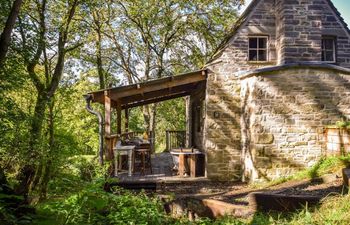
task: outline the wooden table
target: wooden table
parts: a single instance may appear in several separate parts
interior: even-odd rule
[[[178,155],[179,157],[179,176],[182,177],[185,171],[185,156],[191,157],[190,158],[190,177],[195,177],[196,175],[196,155],[200,154],[204,154],[197,149],[187,148],[176,148],[178,149],[173,149],[169,152],[173,155]]]
[[[119,155],[128,155],[128,176],[132,176],[133,166],[133,158],[135,147],[135,145],[128,145],[124,146],[120,145],[117,144],[115,148],[112,150],[114,150],[115,166],[115,176],[119,175],[118,174],[119,160]]]

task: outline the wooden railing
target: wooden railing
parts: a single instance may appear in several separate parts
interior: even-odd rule
[[[177,148],[186,147],[186,131],[180,130],[176,131],[172,131],[168,130],[166,132],[166,150],[169,151],[172,149]]]

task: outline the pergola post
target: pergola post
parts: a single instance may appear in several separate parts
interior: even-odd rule
[[[191,122],[192,124],[191,117],[190,99],[190,96],[186,96],[185,98],[185,102],[186,118],[186,127],[185,142],[185,146],[187,147],[191,147],[191,142],[190,144],[191,138]]]
[[[111,99],[109,96],[109,95],[108,91],[105,91],[104,93],[104,97],[105,115],[105,125],[104,123],[105,130],[105,134],[106,152],[106,158],[107,160],[111,160],[113,157],[113,145],[111,137],[110,139],[111,133],[111,116],[112,110],[111,103]]]
[[[116,103],[117,115],[117,134],[121,135],[120,134],[122,133],[121,120],[121,114],[122,108],[120,99],[119,101],[118,99]]]
[[[125,108],[125,131],[127,134],[129,130],[128,125],[129,127],[129,109],[127,108]]]

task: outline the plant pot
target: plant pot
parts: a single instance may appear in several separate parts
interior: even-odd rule
[[[345,168],[342,170],[343,178],[343,182],[346,187],[349,187],[350,181],[350,168]]]
[[[336,128],[330,127],[325,129],[326,148],[326,155],[329,156],[341,155],[341,145],[342,147],[340,132],[340,128]]]
[[[350,153],[350,130],[346,128],[331,127],[327,127],[325,130],[326,147],[327,151],[326,154],[327,156],[331,156],[344,155]]]

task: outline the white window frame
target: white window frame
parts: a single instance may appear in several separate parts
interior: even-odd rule
[[[248,36],[248,62],[253,62],[262,63],[269,62],[269,36]],[[249,46],[249,42],[251,38],[257,38],[257,48],[250,48]],[[250,50],[256,50],[257,52],[257,60],[249,60]],[[259,50],[265,50],[266,52],[266,60],[259,60]],[[266,48],[259,48],[259,38],[263,38],[266,39]]]
[[[325,45],[323,43],[324,40],[332,40],[333,46],[333,50],[332,48],[333,54],[333,61],[330,61],[322,60],[322,57],[321,60],[322,62],[329,63],[336,63],[336,37],[326,36],[322,36],[321,41],[321,49],[322,47],[321,52],[322,50],[321,54],[321,58],[324,51],[326,54],[327,50],[325,49]],[[327,56],[325,55],[324,55],[325,57]]]

